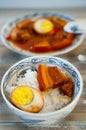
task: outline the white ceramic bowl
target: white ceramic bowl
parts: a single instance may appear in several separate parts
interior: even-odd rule
[[[61,14],[57,12],[37,12],[33,13],[28,13],[22,16],[20,16],[16,18],[12,19],[5,24],[2,28],[1,33],[1,38],[2,42],[6,47],[12,51],[22,55],[31,56],[43,54],[44,55],[52,55],[54,56],[63,54],[67,53],[71,51],[77,47],[81,44],[84,38],[84,34],[80,34],[76,35],[76,37],[71,45],[58,51],[52,52],[48,52],[44,53],[40,52],[42,53],[36,53],[28,51],[23,50],[17,47],[14,47],[14,45],[10,43],[8,43],[10,42],[6,40],[6,38],[8,35],[10,31],[15,25],[16,23],[27,18],[36,19],[40,17],[52,16],[56,17],[61,18],[69,22],[70,21],[74,21],[74,19],[70,16],[64,15],[66,14]]]
[[[57,57],[49,56],[35,56],[27,58],[23,60],[22,60],[11,67],[5,74],[2,79],[1,86],[1,92],[3,97],[5,101],[9,107],[13,112],[14,113],[19,117],[25,121],[23,122],[27,122],[28,126],[29,124],[40,126],[45,126],[49,125],[50,126],[57,125],[57,123],[63,119],[73,110],[77,103],[79,99],[82,92],[83,85],[82,78],[79,72],[72,64],[65,60]],[[75,85],[73,97],[72,102],[63,108],[54,112],[46,113],[33,113],[25,112],[15,107],[10,101],[7,95],[6,90],[7,86],[14,75],[16,76],[19,73],[24,71],[22,70],[25,70],[31,67],[32,66],[33,68],[39,66],[37,65],[42,63],[48,65],[54,65],[60,67],[62,69],[64,69],[70,74],[74,81]],[[14,78],[13,79],[14,81]]]

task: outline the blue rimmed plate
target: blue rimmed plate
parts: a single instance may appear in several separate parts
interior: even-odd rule
[[[34,19],[45,16],[53,16],[61,18],[67,21],[74,21],[73,17],[72,19],[71,16],[67,16],[63,14],[60,14],[56,12],[44,12],[40,13],[36,12],[37,13],[27,13],[26,15],[19,17],[16,18],[11,20],[3,26],[2,30],[1,31],[1,39],[3,43],[6,47],[12,51],[17,53],[20,54],[28,56],[39,55],[39,54],[48,55],[54,55],[52,56],[57,55],[59,55],[67,53],[71,51],[80,45],[84,38],[84,34],[80,34],[76,36],[75,40],[73,42],[70,46],[58,51],[53,52],[41,53],[36,53],[28,51],[23,50],[13,45],[13,44],[6,40],[6,38],[8,35],[13,26],[15,26],[16,23],[24,19],[29,18]]]

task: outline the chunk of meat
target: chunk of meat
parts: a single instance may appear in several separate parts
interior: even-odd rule
[[[15,27],[15,29],[14,27],[10,34],[11,40],[18,41],[24,41],[28,40],[31,36],[28,32],[27,30],[21,30]]]
[[[31,21],[30,19],[25,19],[21,21],[16,24],[16,27],[20,29],[27,29]]]
[[[17,41],[18,37],[18,34],[20,30],[17,28],[15,27],[11,30],[10,35],[11,40]]]
[[[21,30],[19,34],[18,33],[18,37],[19,37],[21,41],[27,41],[30,37],[31,39],[31,36],[28,32],[27,30]]]
[[[68,78],[60,69],[55,66],[51,66],[53,67],[48,67],[48,72],[53,82],[53,87],[57,87],[57,86],[61,85],[68,80]]]
[[[63,39],[58,41],[58,40],[53,41],[51,44],[53,50],[59,50],[64,48],[72,44],[71,40],[66,38]]]
[[[53,83],[49,75],[48,71],[48,67],[46,65],[40,64],[38,67],[38,71],[37,76],[39,84],[40,90],[43,91],[47,89],[52,88]]]
[[[61,86],[60,90],[66,95],[70,97],[72,97],[74,88],[74,83],[70,80],[68,81],[64,84],[62,85],[64,86]]]
[[[58,30],[58,32],[54,33],[54,35],[53,35],[53,39],[52,39],[53,41],[52,42],[55,40],[58,41],[58,40],[62,40],[64,38],[63,29],[61,28]],[[57,39],[59,39],[57,40]]]
[[[38,70],[37,77],[40,89],[40,90],[44,91],[51,88],[55,88],[58,87],[62,89],[62,90],[64,93],[63,89],[65,89],[63,86],[65,86],[66,83],[69,83],[69,77],[66,76],[58,67],[54,66],[47,66],[43,64],[41,64],[38,66]],[[64,88],[61,88],[61,86],[62,86]]]
[[[55,17],[51,17],[49,18],[52,22],[53,20],[53,24],[54,22],[55,26],[59,26],[62,27],[66,25],[68,23],[63,19]]]
[[[67,33],[66,35],[67,39],[69,39],[73,40],[74,38],[74,34],[72,33]]]
[[[34,44],[30,47],[30,51],[37,52],[47,52],[51,50],[51,46],[48,41],[42,41],[38,42]]]

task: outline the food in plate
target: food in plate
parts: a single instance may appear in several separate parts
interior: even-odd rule
[[[62,49],[67,47],[71,45],[75,37],[76,36],[72,33],[68,33],[63,30],[65,29],[63,29],[67,22],[67,21],[57,17],[51,16],[47,16],[45,17],[41,17],[37,19],[33,20],[29,18],[27,19],[22,20],[15,25],[11,30],[6,39],[11,43],[9,44],[13,44],[14,46],[26,51],[38,53],[54,52]]]
[[[72,101],[74,86],[74,82],[69,75],[68,75],[62,70],[59,67],[55,66],[50,66],[42,64],[41,65],[40,63],[36,69],[37,70],[33,70],[29,69],[24,72],[19,74],[16,78],[15,83],[14,80],[9,84],[6,90],[9,94],[10,96],[10,100],[14,105],[22,110],[29,112],[36,113],[46,113],[55,111],[59,109],[60,109],[68,104]]]

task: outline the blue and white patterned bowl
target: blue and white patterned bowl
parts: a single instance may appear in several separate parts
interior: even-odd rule
[[[3,97],[5,101],[9,107],[13,112],[14,113],[19,117],[25,121],[23,122],[27,122],[28,126],[29,125],[35,126],[33,125],[42,126],[54,126],[58,124],[58,122],[65,118],[75,107],[81,95],[83,86],[82,78],[79,72],[72,64],[65,60],[57,57],[49,56],[35,56],[27,58],[13,65],[5,74],[2,79],[1,86],[1,92]],[[72,102],[65,107],[61,109],[54,112],[46,113],[39,113],[32,114],[34,113],[25,112],[17,108],[10,102],[8,96],[7,98],[6,89],[8,84],[9,84],[11,78],[12,80],[13,75],[17,75],[19,71],[20,72],[26,69],[31,67],[35,68],[36,67],[40,64],[43,64],[41,63],[48,65],[52,65],[60,67],[60,68],[65,70],[68,74],[69,73],[75,84],[74,92]]]
[[[43,12],[39,13],[37,12],[35,13],[29,13],[21,17],[18,17],[9,21],[9,22],[4,25],[1,31],[1,39],[3,43],[6,47],[12,51],[17,53],[20,54],[24,55],[29,56],[39,55],[39,53],[36,53],[28,51],[28,52],[24,50],[22,50],[18,48],[13,46],[13,44],[9,43],[10,42],[6,40],[7,35],[8,37],[9,32],[16,23],[24,19],[29,18],[34,19],[45,16],[53,16],[61,18],[67,21],[74,21],[73,17],[72,19],[71,16],[67,16],[63,14],[60,14],[56,12]],[[58,51],[53,52],[41,53],[40,54],[46,55],[50,54],[48,55],[54,55],[52,56],[57,55],[59,55],[67,53],[71,51],[80,45],[84,38],[84,34],[78,34],[73,42],[70,46]]]

